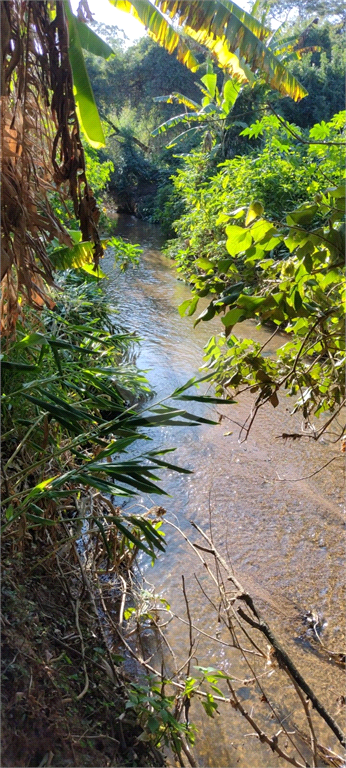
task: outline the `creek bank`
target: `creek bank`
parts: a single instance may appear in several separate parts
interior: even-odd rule
[[[3,703],[2,720],[2,766],[133,766],[137,765],[160,766],[165,762],[154,744],[136,739],[144,733],[134,709],[125,709],[131,682],[119,669],[120,658],[110,654],[91,595],[83,583],[83,575],[72,553],[61,555],[62,547],[55,546],[57,557],[47,557],[47,541],[36,539],[35,545],[25,535],[21,550],[13,554],[10,542],[6,544],[3,560],[2,595],[3,618],[2,633],[2,661],[3,667],[2,690]]]
[[[102,586],[105,574],[113,580],[112,616],[118,627],[124,589],[131,600],[133,562],[143,534],[134,527],[136,546],[128,539],[132,528],[119,530],[122,507],[112,508],[116,522],[107,525],[105,516],[109,515],[109,496],[103,497],[96,477],[83,482],[81,467],[86,471],[106,442],[96,436],[101,424],[106,431],[107,445],[112,435],[100,412],[106,404],[111,425],[115,414],[126,412],[137,394],[137,401],[148,395],[147,383],[130,361],[134,338],[118,327],[116,316],[95,282],[84,284],[77,276],[65,274],[63,292],[57,294],[55,311],[43,312],[39,319],[28,310],[23,327],[19,326],[17,340],[10,342],[3,359],[3,431],[2,586],[2,702],[3,749],[2,766],[107,766],[164,765],[164,759],[156,746],[157,737],[147,730],[145,717],[133,700],[133,686],[138,680],[138,671],[133,668],[131,677],[121,668],[126,652],[119,641],[109,643],[110,632],[102,607]],[[61,475],[64,481],[55,492],[51,483]]]

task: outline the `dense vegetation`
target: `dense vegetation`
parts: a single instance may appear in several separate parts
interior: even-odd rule
[[[162,747],[169,745],[183,766],[183,751],[190,763],[194,731],[180,718],[201,685],[204,708],[211,717],[217,707],[209,687],[221,697],[219,672],[201,667],[198,681],[187,675],[178,678],[179,697],[164,688],[172,682],[145,677],[133,684],[120,669],[125,657],[110,648],[103,622],[106,618],[124,650],[138,658],[122,633],[123,622],[137,609],[128,606],[132,567],[139,550],[154,561],[157,551],[165,552],[161,507],[133,516],[125,501],[140,493],[165,495],[160,478],[164,469],[187,472],[166,460],[167,450],[153,451],[146,447],[153,427],[214,423],[180,409],[179,400],[214,402],[249,388],[256,397],[251,421],[244,426],[245,437],[259,408],[269,401],[276,408],[281,389],[296,397],[296,408],[303,412],[305,433],[317,440],[344,407],[344,284],[342,267],[345,239],[343,68],[343,13],[333,18],[324,2],[318,25],[307,2],[299,17],[270,32],[271,17],[292,7],[289,1],[254,6],[252,15],[227,2],[166,2],[126,4],[153,34],[127,49],[113,28],[92,23],[85,1],[74,17],[69,2],[31,3],[2,3],[3,81],[3,185],[2,348],[4,621],[5,764],[62,764],[162,765]],[[201,298],[209,302],[195,323],[220,316],[220,337],[213,337],[206,346],[204,379],[216,385],[216,397],[185,395],[192,382],[171,394],[173,406],[153,402],[145,377],[135,366],[136,339],[118,324],[116,310],[106,302],[101,283],[103,250],[111,248],[117,268],[126,269],[140,259],[140,248],[115,237],[107,206],[152,219],[171,237],[165,249],[191,288],[191,298],[180,307],[181,314],[195,315]],[[235,332],[246,318],[287,333],[288,342],[270,359],[252,339],[244,339]],[[103,598],[104,577],[112,581],[118,618],[114,623]],[[96,720],[103,737],[72,737],[70,725],[80,734],[88,733]],[[33,726],[44,711],[44,720],[33,737]],[[267,744],[282,757],[276,740]],[[156,614],[145,612],[145,619],[155,623]],[[338,421],[336,441],[345,434]]]
[[[170,176],[184,160],[184,156],[203,142],[203,133],[209,125],[202,126],[202,131],[189,130],[176,145],[173,139],[182,133],[184,126],[173,122],[173,117],[189,110],[189,102],[200,104],[204,85],[200,79],[209,70],[204,56],[198,52],[199,70],[193,73],[149,38],[143,38],[136,44],[126,49],[116,29],[94,23],[94,29],[100,31],[115,53],[109,60],[102,61],[91,54],[87,54],[86,61],[97,104],[104,123],[107,147],[98,153],[100,160],[114,162],[108,187],[121,210],[149,218],[163,226],[165,232],[172,233],[171,225],[182,209],[177,189],[172,187]],[[216,169],[218,162],[247,154],[261,148],[259,142],[243,135],[244,127],[251,125],[265,112],[268,98],[280,115],[296,126],[309,130],[317,123],[330,121],[334,115],[344,108],[344,72],[345,68],[344,27],[337,18],[334,22],[322,17],[318,24],[311,23],[312,16],[303,15],[299,20],[287,23],[277,34],[277,42],[285,49],[285,41],[293,41],[306,51],[299,59],[288,51],[287,67],[307,89],[308,95],[298,103],[288,98],[279,98],[274,90],[270,92],[259,79],[251,86],[245,84],[240,90],[235,106],[224,121],[218,139],[221,145],[209,160],[209,169]],[[166,100],[173,93],[185,94],[187,101],[182,107],[176,99]],[[173,123],[168,133],[154,130],[169,120]],[[223,78],[221,71],[214,67],[218,85],[221,91]],[[210,115],[212,128],[215,134],[215,116]],[[195,129],[195,123],[191,122],[185,128]]]
[[[339,113],[329,123],[317,124],[306,135],[306,144],[300,142],[295,126],[281,122],[276,116],[266,116],[242,132],[251,136],[263,136],[263,149],[225,162],[211,175],[206,153],[196,152],[186,159],[184,168],[179,170],[174,180],[176,190],[184,200],[185,213],[174,225],[178,237],[169,244],[166,252],[177,261],[178,269],[191,283],[193,298],[182,305],[181,313],[196,313],[200,297],[211,296],[211,302],[195,322],[207,321],[220,313],[226,336],[211,340],[206,350],[206,359],[213,378],[223,388],[237,391],[245,386],[256,392],[256,409],[269,400],[277,406],[279,389],[284,386],[290,394],[300,394],[297,403],[314,438],[323,433],[325,426],[318,428],[310,423],[309,416],[331,410],[338,413],[344,402],[343,364],[344,354],[343,267],[345,190],[342,182],[344,157],[342,137],[346,113]],[[234,326],[249,317],[288,331],[289,340],[278,352],[277,362],[261,356],[259,345],[249,340],[238,339],[232,332]],[[327,141],[324,146],[318,143],[320,135]]]

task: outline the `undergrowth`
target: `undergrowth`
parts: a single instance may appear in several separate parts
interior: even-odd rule
[[[162,425],[196,424],[205,420],[163,403],[152,403],[146,377],[135,367],[135,338],[120,327],[116,314],[95,281],[85,282],[73,272],[64,272],[53,308],[38,314],[25,307],[15,338],[4,344],[2,359],[3,460],[2,464],[3,632],[3,706],[4,740],[3,765],[163,765],[161,749],[166,742],[178,752],[183,727],[174,716],[174,701],[154,690],[155,685],[133,664],[131,680],[125,673],[121,629],[126,601],[131,598],[131,572],[137,552],[141,549],[154,561],[157,551],[165,551],[161,508],[153,507],[152,514],[132,515],[121,506],[121,499],[144,493],[166,494],[159,484],[159,472],[165,468],[188,473],[164,460],[165,450],[153,451],[148,446],[150,428]],[[104,593],[111,587],[116,619],[111,633],[106,628]],[[126,450],[132,443],[146,448],[129,457]],[[184,388],[173,393],[173,400],[185,399]],[[156,718],[151,719],[152,701],[156,702]]]

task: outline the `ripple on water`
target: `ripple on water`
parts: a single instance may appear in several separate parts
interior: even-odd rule
[[[230,558],[242,582],[253,595],[304,675],[311,680],[312,664],[314,686],[334,712],[341,679],[338,670],[313,653],[309,644],[301,641],[303,613],[313,609],[322,611],[327,622],[325,641],[339,648],[343,645],[344,570],[345,557],[344,518],[341,507],[343,499],[343,479],[337,461],[314,477],[296,482],[297,478],[309,476],[337,453],[338,448],[327,442],[317,445],[309,441],[285,442],[277,438],[282,432],[300,430],[299,418],[290,416],[290,403],[284,398],[275,410],[269,406],[258,413],[247,444],[238,444],[238,424],[245,420],[251,407],[251,398],[244,394],[238,404],[216,409],[225,415],[218,426],[203,425],[198,428],[153,430],[153,446],[177,446],[174,462],[194,470],[190,477],[167,473],[162,483],[171,496],[164,504],[172,520],[176,520],[186,533],[190,532],[190,518],[207,530],[210,510],[215,541],[226,558]],[[121,323],[130,330],[136,330],[143,339],[138,359],[140,368],[147,369],[149,381],[159,396],[164,396],[196,374],[201,363],[203,346],[220,328],[219,320],[199,324],[194,331],[192,318],[180,318],[176,307],[190,295],[188,288],[176,279],[170,264],[158,250],[163,241],[156,228],[129,217],[118,217],[117,233],[145,247],[139,269],[121,273],[113,268],[111,256],[106,256],[104,268],[109,276],[107,293],[119,307]],[[168,528],[166,554],[160,557],[152,570],[142,558],[142,565],[148,578],[171,604],[174,611],[183,615],[185,608],[181,592],[181,574],[185,575],[194,614],[206,631],[216,632],[215,619],[194,578],[196,560],[181,538]],[[268,750],[248,736],[249,728],[238,716],[230,713],[206,724],[199,705],[194,702],[192,716],[204,731],[203,750],[199,755],[199,764],[261,768],[268,766]],[[235,659],[223,650],[217,661],[208,643],[201,640],[198,653],[200,663],[235,665]],[[242,336],[253,336],[263,343],[271,334],[247,321],[237,329]],[[187,638],[182,624],[170,640],[185,659]],[[219,419],[214,408],[192,405],[190,410]],[[142,498],[144,504],[162,503],[162,497]],[[251,700],[252,692],[247,687],[243,697]],[[280,765],[273,755],[270,766]],[[273,341],[266,351],[273,354]]]

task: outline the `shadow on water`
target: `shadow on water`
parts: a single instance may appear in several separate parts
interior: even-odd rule
[[[251,408],[251,395],[243,394],[236,405],[216,407],[196,405],[190,409],[218,420],[222,410],[223,418],[217,426],[203,425],[197,428],[154,429],[153,445],[161,447],[177,446],[173,462],[193,470],[189,476],[166,472],[161,484],[171,496],[164,503],[168,516],[189,534],[191,518],[204,529],[208,528],[210,510],[215,542],[232,564],[245,587],[254,597],[300,669],[324,701],[334,711],[342,677],[325,659],[309,653],[302,640],[302,616],[309,610],[317,610],[326,620],[326,646],[343,648],[344,564],[345,550],[341,459],[313,477],[308,477],[337,453],[339,448],[327,440],[316,444],[307,439],[289,443],[277,438],[282,432],[300,430],[299,417],[290,415],[291,403],[284,397],[275,410],[271,405],[259,412],[247,443],[238,443],[239,424],[243,423]],[[156,227],[130,217],[118,216],[116,233],[143,247],[144,253],[139,267],[122,273],[114,268],[111,255],[105,257],[103,268],[108,274],[107,292],[120,311],[119,320],[129,331],[136,331],[142,340],[137,365],[146,371],[150,383],[160,399],[197,373],[202,363],[203,346],[221,327],[220,320],[200,324],[193,330],[193,318],[180,318],[177,307],[190,295],[188,287],[176,278],[174,268],[159,250],[164,241]],[[169,529],[167,533],[167,552],[159,558],[153,569],[143,559],[142,566],[145,576],[170,603],[175,613],[184,614],[185,608],[181,590],[181,575],[185,576],[193,612],[208,630],[215,631],[215,621],[194,578],[196,562],[183,541]],[[269,753],[255,739],[246,737],[247,730],[238,715],[229,712],[207,723],[198,710],[193,717],[204,731],[203,750],[198,757],[200,765],[237,766],[266,768]],[[259,329],[249,321],[235,328],[242,337],[253,337],[264,343],[271,334],[265,329]],[[207,645],[199,645],[198,663],[218,665]],[[187,639],[182,624],[173,641],[185,659]],[[150,507],[162,502],[162,497],[143,498],[137,503]],[[274,353],[274,341],[268,344],[268,353]],[[270,766],[279,765],[274,755]]]

